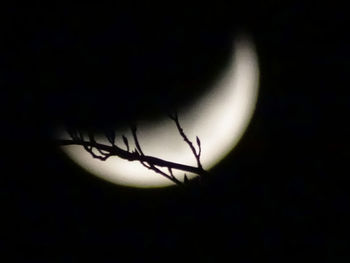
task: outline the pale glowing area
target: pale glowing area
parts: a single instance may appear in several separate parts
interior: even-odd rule
[[[235,53],[223,76],[213,88],[185,111],[179,111],[179,120],[188,138],[194,142],[196,136],[200,137],[202,148],[201,161],[204,169],[208,170],[218,163],[234,148],[246,129],[254,111],[258,92],[259,74],[256,54],[252,45],[249,41],[241,39],[235,43]],[[114,156],[104,161],[96,160],[80,146],[64,146],[63,150],[76,162],[85,169],[95,175],[109,181],[120,185],[143,188],[156,187],[162,187],[174,185],[170,180],[152,171],[148,170],[138,162],[130,162]],[[189,165],[196,166],[196,161],[193,154],[178,132],[175,123],[165,116],[162,121],[153,123],[138,123],[138,137],[142,148],[145,155],[155,156],[165,160]],[[125,150],[121,135],[126,135],[131,143],[132,139],[130,131],[117,131],[116,144]],[[182,181],[185,172],[174,171],[174,175]],[[196,175],[189,175],[190,179]]]

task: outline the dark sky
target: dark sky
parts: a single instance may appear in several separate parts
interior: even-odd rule
[[[320,258],[333,262],[336,257],[345,260],[349,237],[343,229],[349,209],[349,202],[346,171],[342,169],[349,156],[349,148],[345,146],[348,133],[346,111],[349,101],[344,92],[348,86],[349,52],[346,38],[346,10],[339,6],[323,6],[297,1],[266,1],[262,4],[251,2],[234,6],[216,5],[201,6],[164,6],[158,11],[153,7],[79,6],[10,6],[2,8],[1,27],[3,45],[0,56],[2,141],[0,198],[4,231],[1,231],[0,246],[13,257],[12,262],[75,262],[82,257],[105,262],[115,262],[125,254],[131,262],[143,262],[148,256],[165,261],[169,258],[192,259],[202,262],[219,262],[227,256],[236,262],[253,262],[264,259],[279,262],[304,256],[314,261]],[[214,82],[230,55],[230,46],[239,31],[248,32],[255,41],[261,68],[261,83],[257,109],[246,133],[234,151],[213,170],[209,182],[202,186],[193,185],[185,189],[137,190],[115,186],[84,172],[58,151],[50,137],[55,125],[63,123],[91,127],[119,124],[140,117],[154,117],[171,108],[189,104]],[[22,252],[23,247],[29,248],[30,252]]]

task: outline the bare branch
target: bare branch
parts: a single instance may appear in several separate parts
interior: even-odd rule
[[[128,153],[129,151],[129,144],[127,139],[123,134],[122,139],[123,137],[123,141],[127,148]]]
[[[197,142],[199,149],[198,154],[192,143],[185,134],[179,122],[178,115],[175,113],[174,115],[170,115],[170,118],[174,121],[179,132],[182,137],[187,144],[188,144],[196,159],[198,168],[202,170],[202,166],[200,161],[201,149],[199,138],[197,136]]]
[[[137,129],[136,126],[132,125],[131,127],[132,133],[136,147],[136,148],[142,156],[143,155],[144,155],[140,146],[137,136],[136,131],[137,133]]]
[[[105,135],[108,141],[113,145],[115,144],[115,131],[112,129],[109,129],[105,130]]]
[[[178,185],[185,184],[189,181],[185,172],[184,177],[184,181],[183,183],[174,176],[173,170],[180,170],[186,172],[194,173],[201,176],[204,176],[208,174],[202,167],[200,162],[201,150],[201,142],[197,136],[196,140],[198,148],[198,153],[192,143],[185,134],[179,122],[177,114],[170,115],[170,117],[175,123],[178,130],[184,141],[188,144],[196,159],[197,163],[197,167],[176,163],[145,155],[141,147],[137,134],[137,129],[135,125],[131,125],[131,131],[136,148],[130,152],[130,148],[128,140],[124,135],[121,136],[126,147],[126,151],[115,144],[115,131],[106,131],[105,135],[111,146],[99,143],[97,143],[94,136],[91,132],[87,132],[88,140],[85,140],[84,134],[80,131],[72,129],[66,129],[72,140],[57,140],[58,144],[62,146],[67,145],[80,145],[94,158],[104,161],[113,155],[129,161],[138,161],[145,167],[165,177]],[[165,172],[158,167],[167,168],[169,173]],[[97,155],[94,151],[98,151]]]
[[[201,143],[199,138],[198,137],[197,135],[196,138],[196,139],[198,147],[198,155],[197,153],[198,160],[200,160],[201,152]]]
[[[201,175],[206,175],[209,173],[204,170],[197,167],[190,166],[169,161],[168,161],[155,157],[144,155],[143,156],[136,152],[130,152],[126,151],[115,145],[110,146],[102,144],[95,142],[91,142],[80,140],[57,140],[57,144],[61,146],[74,145],[79,145],[84,147],[91,147],[98,148],[105,151],[109,153],[109,157],[113,156],[117,156],[123,159],[130,161],[140,161],[155,165],[155,166],[169,168],[177,170],[180,170]]]
[[[174,174],[171,174],[169,175],[162,171],[153,164],[151,164],[140,161],[142,165],[151,170],[152,170],[157,173],[167,178],[177,184],[180,185],[183,183],[177,179],[177,178],[172,175]]]
[[[147,168],[154,171],[155,172],[162,175],[177,184],[181,184],[181,182],[177,179],[174,176],[172,172],[171,168],[168,167],[169,173],[169,175],[158,168],[156,166],[154,163],[146,162],[140,160],[141,164]],[[142,155],[140,156],[145,156],[141,148],[137,135],[137,129],[135,125],[131,126],[132,133],[136,147],[136,150]]]

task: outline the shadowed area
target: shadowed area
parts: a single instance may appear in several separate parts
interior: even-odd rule
[[[97,5],[87,5],[82,8],[37,8],[33,7],[17,9],[10,19],[14,25],[9,33],[10,37],[6,39],[8,50],[6,61],[7,70],[21,74],[16,92],[17,100],[23,100],[32,104],[37,111],[32,114],[45,114],[46,120],[54,124],[67,124],[84,127],[97,127],[124,124],[134,119],[153,117],[183,105],[189,104],[216,80],[222,68],[228,63],[233,35],[226,18],[212,21],[206,12],[190,12],[186,10],[169,8],[156,12],[141,7],[133,8]]]
[[[286,0],[282,1],[244,1],[248,8],[228,7],[212,2],[210,7],[185,7],[187,19],[176,15],[170,24],[181,26],[190,38],[198,28],[204,32],[225,32],[219,26],[236,27],[238,18],[252,36],[257,49],[261,76],[258,102],[254,116],[244,136],[233,152],[212,171],[213,175],[203,187],[193,184],[186,188],[178,187],[148,190],[117,186],[87,173],[50,143],[52,127],[65,120],[93,123],[103,111],[101,107],[90,107],[97,90],[123,99],[134,90],[148,101],[157,99],[137,85],[132,90],[120,85],[117,90],[95,85],[98,79],[83,72],[72,42],[89,37],[87,31],[82,36],[73,24],[106,24],[114,15],[131,17],[128,23],[136,23],[148,31],[151,19],[156,20],[156,7],[149,16],[146,8],[137,6],[137,12],[147,19],[134,20],[135,14],[119,8],[105,7],[105,17],[101,3],[91,6],[75,8],[61,1],[58,7],[47,11],[30,1],[20,6],[17,1],[8,1],[1,4],[0,13],[0,103],[1,136],[0,183],[1,231],[0,245],[1,259],[9,256],[9,262],[84,262],[119,262],[122,256],[128,257],[128,262],[164,261],[223,262],[298,262],[301,258],[313,262],[349,262],[349,190],[348,166],[350,153],[347,143],[350,131],[347,124],[349,103],[348,90],[350,59],[348,36],[348,9],[335,2],[322,3],[313,1]],[[107,96],[111,103],[103,105],[118,112],[132,112],[131,101],[122,99],[116,104],[113,96]],[[52,48],[54,35],[68,47],[60,55]],[[86,77],[84,85],[72,84],[79,74]],[[194,93],[202,91],[192,86],[185,92]],[[126,83],[126,69],[119,77]],[[159,66],[164,78],[168,71]],[[63,71],[62,78],[56,76],[58,69]],[[167,10],[175,10],[166,0]],[[203,157],[207,153],[202,139]],[[51,43],[49,48],[40,43]],[[69,54],[74,54],[76,58],[71,60]],[[60,64],[69,67],[63,70]],[[89,90],[84,86],[91,83]]]
[[[146,155],[154,156],[184,164],[202,167],[195,159],[192,153],[197,157],[197,152],[193,146],[189,149],[183,140],[189,144],[197,138],[202,141],[203,148],[202,163],[205,170],[210,169],[230,152],[241,138],[249,122],[255,107],[257,97],[259,73],[257,58],[253,44],[243,36],[241,40],[232,44],[232,49],[235,49],[235,54],[230,60],[230,65],[223,72],[221,79],[207,92],[186,109],[181,111],[179,115],[182,125],[177,117],[176,126],[164,113],[162,119],[156,122],[142,122],[138,124],[140,147],[136,143],[136,148],[141,155],[143,150]],[[78,145],[64,146],[62,149],[83,168],[106,180],[119,184],[136,187],[161,187],[173,185],[175,181],[167,179],[172,176],[163,176],[155,175],[153,171],[148,171],[138,163],[132,163],[113,158],[107,160],[103,162],[86,147],[78,146],[82,138],[77,138]],[[120,130],[111,133],[116,139],[116,144],[125,148],[127,138],[133,137],[128,130]],[[189,172],[188,169],[178,169],[170,174],[181,181],[184,176],[183,172]],[[114,144],[114,140],[107,139],[112,137],[106,133],[98,134],[96,139]],[[58,137],[74,139],[75,135],[68,136],[64,131]],[[188,177],[193,178],[201,169],[196,169]],[[120,155],[122,159],[131,160]],[[129,147],[132,151],[134,146]]]

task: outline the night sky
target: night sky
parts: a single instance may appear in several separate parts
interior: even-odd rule
[[[78,262],[84,258],[100,262],[122,262],[122,256],[128,256],[128,262],[143,262],[150,258],[166,261],[177,258],[182,261],[193,259],[197,262],[220,262],[225,259],[234,262],[255,262],[263,259],[277,262],[305,258],[316,262],[319,258],[329,262],[346,262],[349,238],[345,230],[350,201],[347,172],[343,168],[350,155],[346,146],[349,97],[345,96],[349,77],[349,43],[345,41],[346,29],[346,8],[339,6],[322,6],[299,1],[267,1],[257,3],[250,1],[243,4],[232,5],[180,6],[167,4],[159,8],[148,6],[109,6],[100,4],[80,6],[20,6],[12,3],[2,8],[0,21],[2,44],[0,58],[2,144],[0,196],[2,225],[0,247],[13,258],[8,262]],[[260,64],[261,78],[257,107],[247,131],[233,152],[221,163],[211,171],[212,175],[203,185],[194,184],[184,188],[167,188],[155,190],[140,190],[113,185],[85,172],[58,150],[52,137],[56,126],[64,124],[93,129],[121,125],[138,118],[157,118],[169,110],[190,105],[193,100],[211,87],[227,64],[233,41],[240,31],[249,33],[256,46]]]

